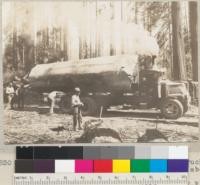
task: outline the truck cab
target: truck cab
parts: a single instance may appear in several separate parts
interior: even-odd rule
[[[139,94],[140,104],[144,104],[146,103],[147,108],[156,108],[160,109],[162,114],[165,118],[172,119],[176,119],[182,116],[188,110],[188,106],[190,99],[189,93],[187,89],[187,83],[185,82],[179,82],[163,79],[163,72],[162,72],[158,70],[148,69],[144,69],[146,70],[141,70],[139,73],[139,86],[138,84]]]

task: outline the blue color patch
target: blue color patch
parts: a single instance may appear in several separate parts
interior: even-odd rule
[[[150,172],[167,172],[167,160],[157,159],[153,160],[150,160]]]

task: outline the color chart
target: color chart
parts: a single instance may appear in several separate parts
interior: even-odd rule
[[[47,147],[40,146],[36,147],[17,147],[15,166],[15,172],[18,173],[77,173],[116,173],[114,174],[123,173],[181,173],[188,172],[188,146],[153,146],[149,147],[145,146],[114,146],[110,147],[102,146],[87,146],[83,147],[77,146],[51,147]]]

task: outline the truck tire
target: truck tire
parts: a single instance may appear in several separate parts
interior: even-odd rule
[[[85,97],[81,99],[83,100],[82,101],[84,105],[82,108],[82,113],[84,116],[93,115],[97,112],[97,105],[94,99],[93,99],[89,97]]]
[[[182,103],[179,101],[175,99],[167,99],[165,100],[164,100],[161,106],[161,112],[164,117],[168,119],[176,119],[182,116],[183,116],[184,109]]]

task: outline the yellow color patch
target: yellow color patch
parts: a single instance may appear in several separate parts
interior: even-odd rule
[[[130,160],[113,160],[113,173],[130,173]]]

